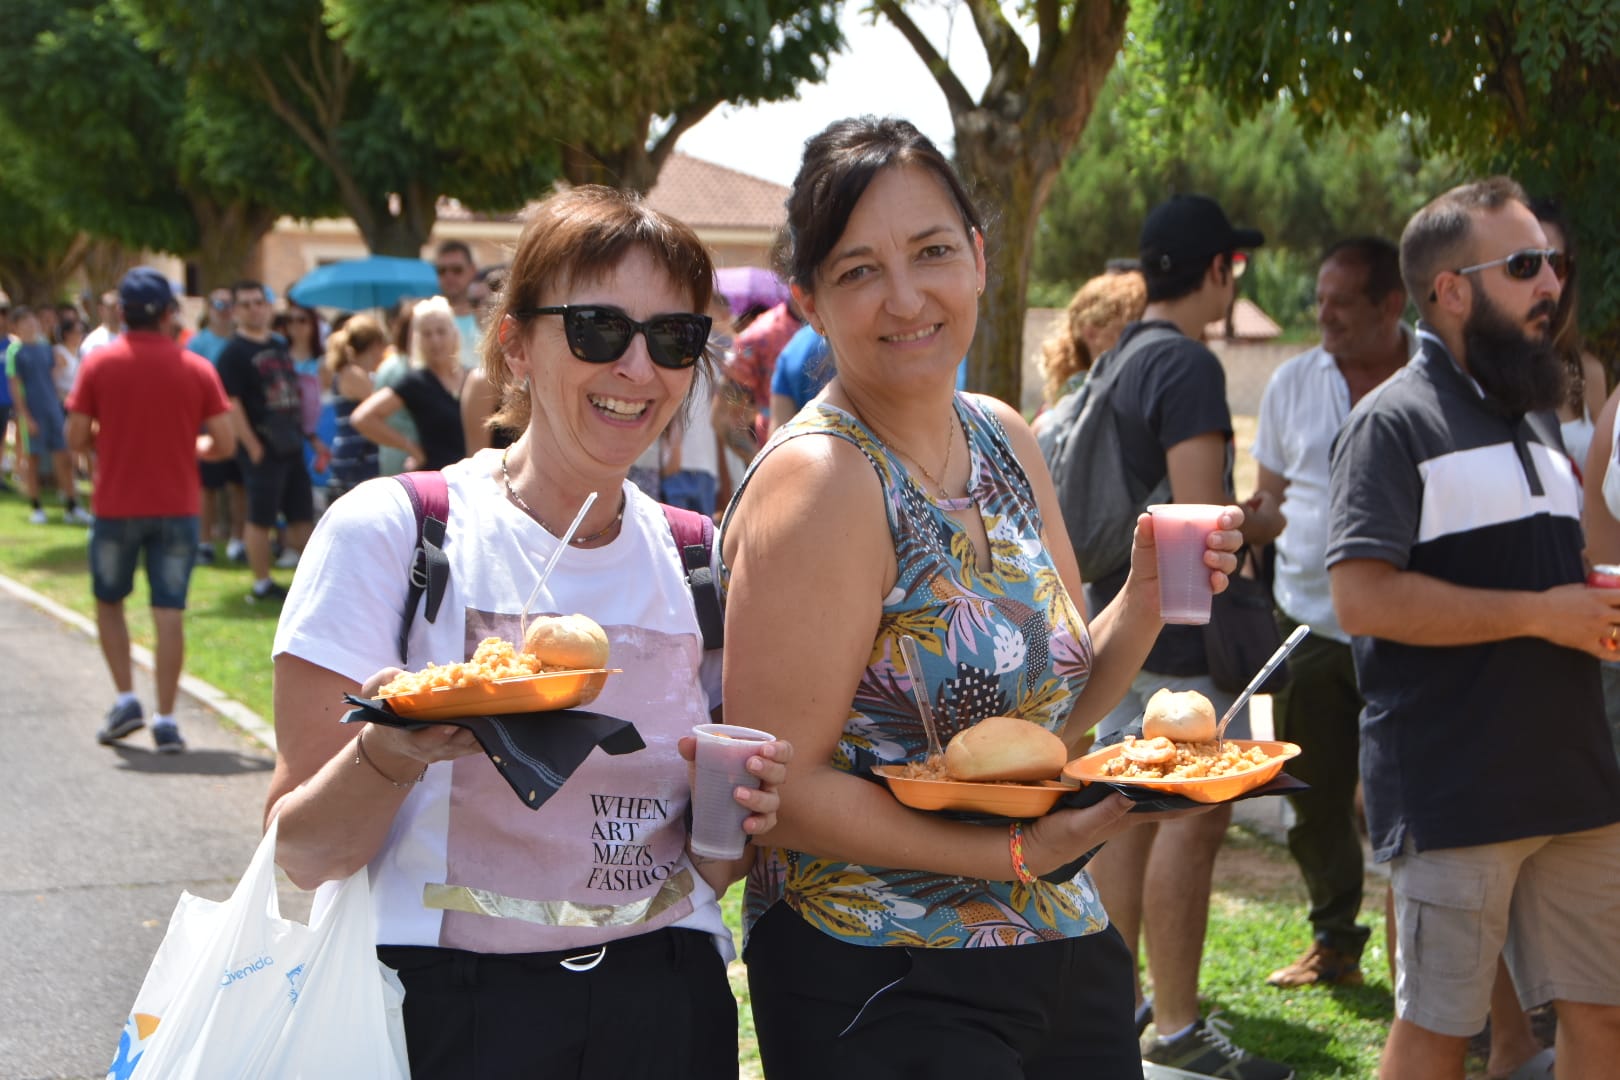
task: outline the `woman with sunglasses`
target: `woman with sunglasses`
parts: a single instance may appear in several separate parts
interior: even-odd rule
[[[532,611],[587,614],[607,630],[615,673],[589,708],[633,722],[647,748],[619,756],[595,753],[537,810],[517,798],[465,729],[441,724],[418,730],[340,726],[344,692],[373,694],[399,664],[400,614],[417,535],[405,488],[391,478],[366,482],[337,502],[319,524],[285,605],[275,645],[278,760],[266,815],[278,818],[278,861],[300,886],[342,878],[369,865],[383,961],[398,969],[406,988],[405,1017],[413,1077],[735,1077],[738,1021],[724,970],[733,948],[716,897],[749,863],[702,862],[688,854],[689,731],[718,705],[718,652],[707,653],[670,526],[658,505],[627,482],[628,467],[685,405],[705,355],[713,265],[695,233],[622,192],[586,185],[549,198],[531,214],[483,347],[484,372],[501,392],[500,420],[521,433],[508,449],[487,449],[447,467],[449,588],[435,620],[413,619],[404,668],[467,659],[486,635],[521,641],[520,616],[542,566],[559,558]],[[752,835],[771,828],[790,747],[776,741],[749,762],[764,787],[738,790]],[[561,538],[586,502],[590,505],[566,549]]]
[[[462,364],[460,334],[450,303],[440,296],[416,303],[410,323],[411,369],[395,383],[379,388],[355,409],[350,418],[355,430],[379,446],[399,449],[406,454],[405,469],[442,469],[464,457],[465,443],[459,402],[467,370]],[[415,441],[390,425],[389,419],[402,410],[408,412],[418,435]]]
[[[1016,716],[1061,734],[1074,754],[1087,731],[1119,701],[1161,629],[1151,519],[1138,522],[1130,576],[1119,597],[1088,624],[1074,602],[1082,586],[1051,481],[1028,425],[1002,401],[954,391],[955,369],[972,342],[986,269],[981,218],[954,172],[930,141],[903,120],[840,121],[810,140],[788,202],[787,277],[801,311],[830,344],[837,376],[756,455],[721,530],[728,641],[723,684],[730,716],[793,741],[797,752],[773,841],[749,881],[745,956],[764,1068],[772,1079],[821,1076],[1142,1077],[1133,1021],[1132,958],[1078,860],[1142,817],[1121,794],[1029,821],[971,822],[906,808],[871,774],[873,766],[921,760],[927,747],[912,688],[925,690],[944,739],[990,715]],[[1231,507],[1204,557],[1216,590],[1234,567],[1241,510]],[[907,665],[899,645],[914,636],[922,670]]]

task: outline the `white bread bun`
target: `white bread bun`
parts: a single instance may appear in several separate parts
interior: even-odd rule
[[[1033,722],[1013,717],[993,716],[980,721],[952,738],[945,748],[946,771],[951,779],[967,781],[1031,781],[1056,780],[1069,758],[1063,739]]]
[[[1150,698],[1146,708],[1143,724],[1143,739],[1164,737],[1176,742],[1210,742],[1216,738],[1217,718],[1211,702],[1202,694],[1196,691],[1174,692],[1161,688]]]
[[[525,634],[524,651],[537,657],[543,666],[550,668],[581,669],[605,668],[609,654],[609,644],[605,632],[595,621],[582,614],[559,616],[539,616],[531,622]]]

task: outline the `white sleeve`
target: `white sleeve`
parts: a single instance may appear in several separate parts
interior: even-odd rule
[[[1279,475],[1285,472],[1284,452],[1280,442],[1280,431],[1286,404],[1284,399],[1288,396],[1286,385],[1289,378],[1290,367],[1286,363],[1273,374],[1263,393],[1251,455],[1258,464],[1270,471]]]
[[[304,552],[284,604],[271,655],[290,654],[361,683],[385,666],[405,666],[397,650],[415,543],[415,518],[403,486],[390,477],[368,481],[336,500],[319,521]]]
[[[1601,487],[1603,499],[1611,515],[1620,521],[1620,422],[1613,424],[1614,428],[1608,460]]]

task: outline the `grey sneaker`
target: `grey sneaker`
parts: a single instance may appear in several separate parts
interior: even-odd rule
[[[1144,1049],[1143,1060],[1178,1069],[1193,1075],[1231,1080],[1293,1080],[1294,1071],[1291,1067],[1251,1055],[1233,1043],[1227,1035],[1226,1025],[1217,1022],[1212,1018],[1198,1020],[1190,1031],[1169,1042],[1156,1038]]]
[[[156,752],[162,754],[177,754],[182,752],[186,749],[186,745],[175,723],[153,724],[152,733]]]
[[[124,738],[145,726],[142,709],[139,701],[132,701],[126,704],[113,706],[106,714],[103,725],[97,733],[97,741],[105,746]]]

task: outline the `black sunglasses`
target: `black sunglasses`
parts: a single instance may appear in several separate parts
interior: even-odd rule
[[[1557,277],[1562,279],[1565,273],[1563,253],[1556,249],[1525,249],[1494,260],[1458,269],[1454,272],[1462,276],[1501,265],[1509,277],[1518,280],[1531,280],[1539,274],[1544,258]]]
[[[703,354],[713,324],[709,316],[690,313],[675,313],[656,315],[644,322],[634,320],[617,308],[595,305],[564,305],[519,310],[513,313],[518,317],[558,315],[563,317],[566,337],[572,354],[582,361],[599,365],[616,361],[626,352],[634,336],[640,332],[646,342],[648,353],[654,364],[669,369],[683,369],[693,366]]]

